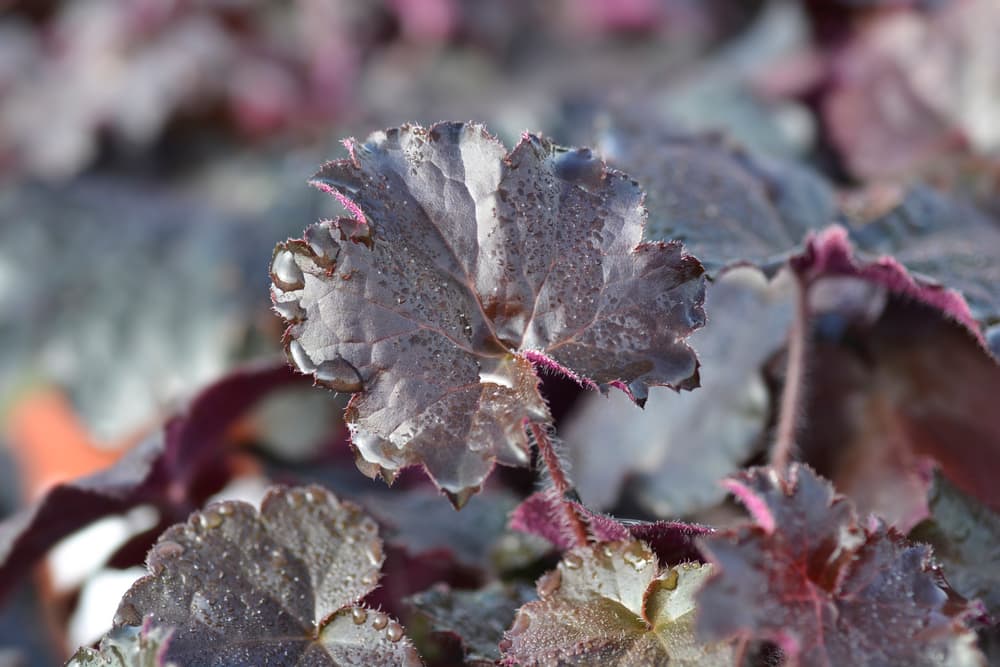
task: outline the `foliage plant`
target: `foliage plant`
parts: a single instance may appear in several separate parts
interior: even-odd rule
[[[200,502],[183,491],[218,457],[213,444],[249,405],[308,376],[316,388],[350,395],[344,415],[358,469],[392,484],[418,467],[455,508],[411,485],[364,508],[320,485],[272,487],[259,508],[235,500],[211,504],[164,531],[146,557],[148,571],[121,600],[112,630],[97,647],[80,649],[70,665],[110,665],[985,665],[996,641],[998,521],[996,419],[948,372],[947,363],[977,388],[997,387],[998,366],[983,326],[996,318],[991,288],[977,289],[977,269],[923,252],[920,277],[889,256],[870,254],[884,238],[902,257],[937,231],[930,216],[920,232],[875,236],[892,218],[839,227],[822,183],[753,160],[718,143],[663,137],[613,142],[614,149],[565,148],[528,133],[509,151],[480,124],[448,122],[425,128],[409,124],[345,142],[347,157],[323,165],[312,184],[339,201],[347,215],[308,226],[301,238],[277,244],[270,267],[272,308],[287,324],[283,342],[293,373],[282,365],[246,367],[203,391],[154,438],[104,474],[60,486],[4,531],[0,588],[74,525],[147,501],[183,517]],[[673,507],[692,498],[729,507],[714,525],[679,520],[634,520],[602,513],[574,485],[546,386],[561,379],[588,393],[614,394],[665,418],[656,428],[708,469],[662,493],[648,475],[634,504]],[[641,151],[691,152],[690,170],[711,162],[713,178],[686,195],[707,199],[701,217],[676,214],[677,165],[659,163]],[[701,424],[684,413],[713,404],[735,413],[745,404],[743,388],[768,382],[777,395],[768,418]],[[653,448],[650,432],[633,448],[625,425],[620,440],[602,436],[599,455],[622,460],[602,473],[609,489],[644,467],[629,457]],[[538,470],[539,488],[523,500],[495,483],[497,465]],[[516,549],[476,540],[492,511],[508,519]],[[765,443],[757,458],[722,450],[747,446],[731,430],[759,430]],[[829,426],[847,396],[865,407],[863,420]],[[860,352],[859,376],[845,379],[844,350]],[[830,432],[844,438],[845,460],[821,446]],[[998,231],[964,216],[970,231],[996,241]],[[607,163],[633,164],[645,187]],[[435,559],[453,570],[419,579]],[[872,484],[885,486],[893,497],[873,495]],[[876,401],[870,387],[889,387]]]

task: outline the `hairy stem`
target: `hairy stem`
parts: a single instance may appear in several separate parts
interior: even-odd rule
[[[809,324],[808,283],[796,276],[796,307],[793,321],[789,334],[786,368],[775,439],[771,457],[772,464],[782,475],[788,465],[795,443],[805,384],[806,355],[809,335]]]
[[[582,547],[588,543],[588,529],[570,502],[565,499],[565,494],[573,488],[563,470],[547,431],[543,425],[531,422],[530,427],[532,436],[538,446],[539,452],[551,479],[555,490],[558,494],[570,528],[573,532],[577,545]]]

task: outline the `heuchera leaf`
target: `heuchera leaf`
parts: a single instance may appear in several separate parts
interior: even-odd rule
[[[618,541],[636,539],[641,540],[653,549],[660,563],[670,565],[688,561],[700,561],[701,557],[696,544],[696,537],[712,533],[713,529],[702,525],[671,521],[621,521],[610,516],[593,512],[576,502],[566,503],[551,490],[533,493],[511,513],[510,525],[512,529],[545,538],[558,548],[564,550],[572,548],[576,543],[575,533],[567,523],[566,510],[567,503],[586,524],[591,537],[598,541]]]
[[[661,570],[651,549],[641,541],[623,541],[576,548],[568,552],[555,570],[542,577],[537,586],[540,600],[525,604],[518,612],[501,645],[502,665],[622,665],[732,665],[733,648],[724,642],[704,646],[694,638],[694,594],[712,567],[702,564],[684,564]]]
[[[1000,500],[994,472],[1000,464],[1000,417],[993,398],[1000,390],[1000,366],[966,328],[926,304],[888,295],[874,323],[855,322],[832,340],[818,339],[812,346],[807,415],[810,428],[804,429],[798,443],[803,456],[863,510],[877,512],[904,532],[927,516],[926,495],[935,464],[956,486],[998,511]]]
[[[821,111],[831,144],[841,155],[846,167],[861,180],[890,180],[937,168],[950,157],[971,152],[990,153],[1000,147],[1000,136],[993,121],[998,111],[998,81],[994,75],[997,59],[993,37],[1000,26],[1000,8],[990,0],[941,3],[934,11],[888,11],[872,13],[866,20],[852,22],[848,41],[832,51],[828,81],[821,102]],[[847,22],[837,14],[838,34]]]
[[[932,562],[929,546],[908,544],[900,534],[874,520],[861,526],[849,501],[835,493],[832,486],[803,465],[792,464],[785,480],[772,468],[754,468],[727,481],[730,489],[744,503],[755,522],[701,539],[703,553],[716,568],[698,596],[697,635],[707,641],[731,638],[772,640],[782,648],[789,665],[831,666],[850,665],[984,665],[983,659],[975,645],[975,635],[964,623],[976,611],[949,588]]]
[[[228,501],[212,505],[165,531],[149,554],[147,564],[151,573],[135,583],[122,599],[115,620],[116,627],[141,624],[147,616],[155,626],[174,629],[165,657],[184,665],[259,665],[263,664],[354,665],[420,665],[420,660],[401,626],[385,614],[359,605],[360,599],[375,588],[384,558],[375,522],[354,505],[340,501],[318,486],[299,488],[273,488],[263,500],[260,512],[244,502]]]
[[[928,543],[933,546],[936,559],[942,563],[949,582],[960,594],[970,599],[979,599],[993,616],[1000,614],[1000,554],[1000,516],[961,491],[940,474],[935,474],[929,498],[931,518],[917,525],[909,534],[911,540]]]
[[[219,457],[226,430],[258,400],[279,388],[300,382],[299,378],[282,364],[266,363],[240,368],[201,391],[186,408],[167,422],[162,432],[138,445],[110,468],[80,479],[56,485],[38,503],[0,522],[0,596],[21,579],[28,568],[60,539],[105,516],[123,512],[142,503],[154,503],[167,515],[180,509],[181,517],[190,512],[192,499],[186,496],[189,484],[207,463]]]
[[[445,634],[458,638],[464,648],[466,665],[494,665],[500,658],[499,644],[519,608],[536,597],[532,588],[495,583],[478,590],[453,590],[446,585],[437,585],[428,590],[408,598],[407,603],[421,615],[429,620],[433,632]]]
[[[873,261],[866,261],[856,257],[846,229],[838,226],[832,226],[808,238],[803,252],[790,259],[790,265],[808,285],[821,279],[838,276],[858,278],[884,287],[891,293],[924,303],[937,309],[942,313],[966,326],[972,334],[982,340],[980,328],[965,300],[959,292],[911,275],[899,261],[890,256],[883,256]]]
[[[517,497],[510,493],[500,490],[489,490],[471,499],[458,516],[447,504],[440,503],[440,496],[428,488],[374,495],[363,498],[359,501],[382,526],[386,543],[404,549],[412,556],[445,550],[451,553],[456,561],[471,567],[481,567],[489,561],[489,554],[495,543],[507,529],[507,515],[517,506]]]
[[[769,263],[782,258],[797,247],[807,232],[827,225],[835,214],[834,190],[825,180],[805,165],[771,161],[752,156],[744,150],[718,137],[690,135],[669,130],[647,121],[643,123],[622,123],[602,134],[597,146],[610,163],[634,176],[648,192],[649,221],[646,230],[647,239],[679,239],[713,272],[735,262]]]
[[[787,271],[770,281],[754,267],[742,266],[726,270],[708,286],[705,308],[708,319],[707,325],[689,338],[702,362],[700,390],[674,396],[651,390],[646,410],[638,415],[617,396],[587,396],[562,432],[582,500],[592,507],[612,507],[622,493],[655,516],[681,516],[717,504],[726,494],[718,482],[748,462],[769,418],[769,396],[761,371],[765,360],[783,348],[794,310],[793,284]]]
[[[171,633],[168,629],[147,626],[139,627],[126,626],[109,632],[101,639],[99,649],[95,650],[88,647],[80,648],[67,663],[66,667],[179,667],[176,662],[164,662],[164,656]]]
[[[591,386],[619,385],[641,403],[650,384],[692,389],[697,383],[697,359],[683,339],[704,322],[702,267],[676,243],[642,243],[642,191],[625,174],[609,169],[586,149],[562,149],[535,135],[526,135],[510,154],[481,125],[443,122],[428,129],[409,125],[373,134],[363,146],[349,141],[350,158],[329,163],[315,176],[315,184],[336,196],[356,216],[311,226],[303,239],[278,245],[272,265],[274,309],[291,323],[287,335],[288,354],[298,368],[333,390],[357,392],[346,413],[362,471],[390,479],[403,467],[421,464],[458,505],[481,484],[494,464],[526,465],[529,458],[525,422],[549,420],[532,363],[561,372]]]
[[[892,256],[910,270],[961,292],[973,316],[983,327],[1000,322],[1000,222],[971,203],[926,186],[915,186],[906,191],[898,205],[874,220],[851,221],[850,237],[860,250]]]

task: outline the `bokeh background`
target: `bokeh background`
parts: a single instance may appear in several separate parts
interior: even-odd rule
[[[345,155],[339,140],[407,122],[477,119],[511,146],[524,131],[540,132],[568,145],[590,145],[624,162],[654,143],[633,142],[645,132],[672,137],[674,152],[638,158],[675,170],[667,176],[691,197],[674,208],[717,206],[737,219],[766,215],[729,175],[725,160],[777,181],[798,177],[754,165],[790,165],[812,184],[793,189],[807,198],[790,207],[822,224],[838,211],[873,220],[905,205],[932,212],[945,196],[975,209],[992,231],[969,258],[984,273],[975,312],[996,347],[996,223],[1000,194],[1000,4],[992,0],[370,0],[0,0],[0,516],[13,517],[58,483],[107,467],[210,382],[244,361],[280,357],[281,322],[270,310],[268,266],[274,243],[298,235],[310,222],[340,213],[335,200],[307,187],[306,180],[323,161]],[[110,625],[118,597],[140,571],[142,549],[121,550],[165,518],[142,505],[60,545],[4,599],[0,612],[0,665],[57,665],[77,646],[95,641]],[[319,460],[331,462],[329,477],[372,493],[352,466],[337,413],[343,402],[324,392],[303,391],[261,407],[226,437],[253,451],[202,493],[255,498],[269,477],[301,476]],[[596,506],[625,508],[644,516],[725,517],[716,497],[681,500],[657,472],[662,462],[639,451],[610,482],[606,468],[577,460],[582,496]],[[742,393],[716,398],[742,417],[725,432],[703,435],[733,443],[709,478],[759,457],[771,410],[768,381],[755,375],[773,349],[755,352]],[[621,432],[613,413],[632,409],[616,399],[580,421],[580,392],[552,381],[550,389],[570,447],[577,432]],[[745,304],[735,327],[784,322],[760,304]],[[697,430],[706,422],[702,404],[680,418]],[[638,480],[630,497],[623,480]],[[714,341],[720,355],[730,343]]]

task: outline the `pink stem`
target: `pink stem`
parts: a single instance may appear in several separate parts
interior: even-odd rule
[[[532,436],[538,446],[541,457],[548,471],[565,512],[568,524],[573,532],[577,546],[585,546],[588,542],[588,532],[587,527],[570,502],[564,499],[564,494],[572,488],[562,468],[546,429],[543,425],[531,421],[530,426]]]
[[[786,470],[795,444],[805,385],[805,377],[806,356],[809,333],[809,321],[808,284],[800,277],[796,276],[796,308],[793,322],[790,330],[784,384],[782,392],[776,435],[771,458],[772,465],[783,475]]]

